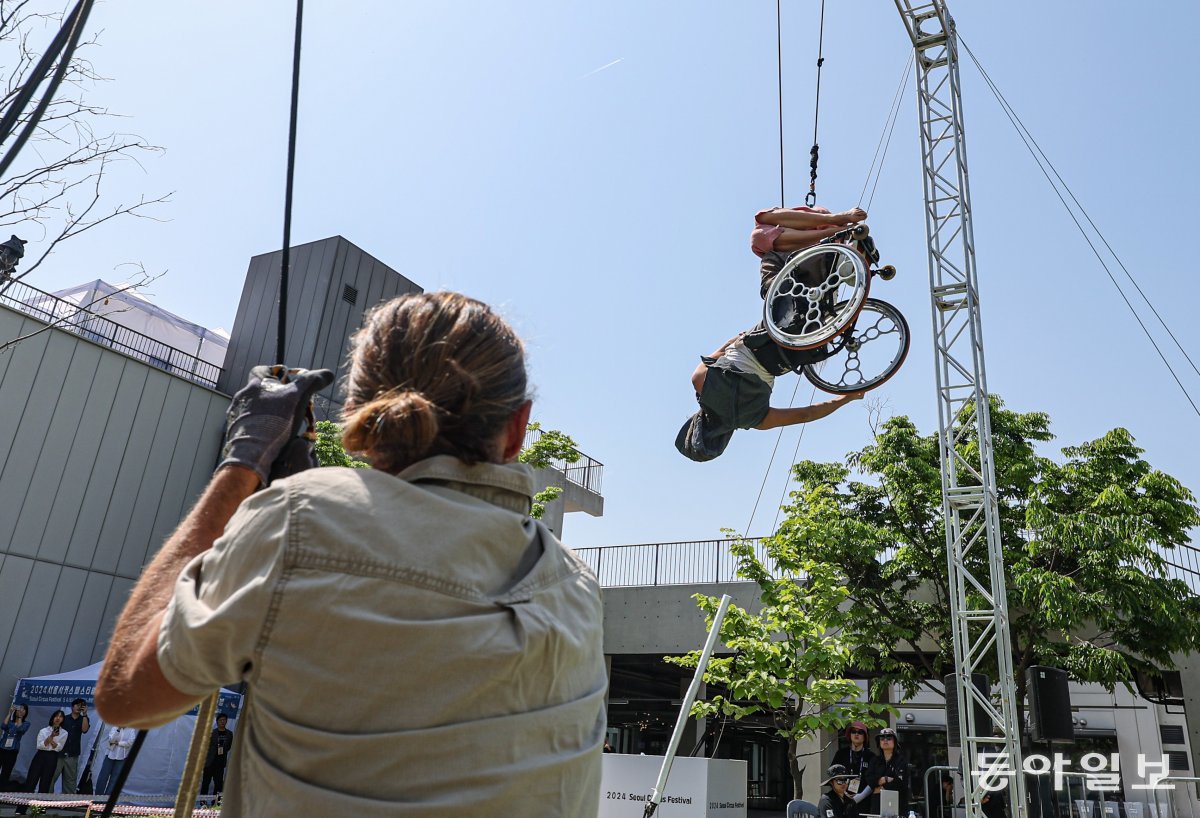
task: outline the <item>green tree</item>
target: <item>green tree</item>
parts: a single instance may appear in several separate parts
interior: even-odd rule
[[[538,423],[529,423],[529,430],[537,433],[534,438],[520,453],[518,459],[537,470],[554,465],[576,462],[581,456],[571,438],[560,431],[552,430],[543,431]],[[316,425],[317,439],[314,448],[317,459],[321,466],[338,466],[354,468],[370,468],[368,463],[356,459],[345,451],[342,441],[342,428],[332,421],[318,421]],[[545,504],[557,498],[562,492],[561,488],[552,486],[534,495],[531,516],[539,520],[545,512]]]
[[[564,466],[578,461],[582,455],[577,449],[572,438],[559,430],[542,430],[540,423],[531,421],[528,425],[528,431],[533,433],[533,438],[518,456],[518,460],[536,470],[547,468],[553,466]],[[559,497],[563,489],[556,486],[549,486],[534,495],[531,516],[539,520],[545,513],[546,505]]]
[[[850,593],[833,565],[806,559],[795,559],[766,545],[775,571],[769,571],[751,543],[737,538],[730,548],[739,561],[739,575],[760,585],[762,608],[756,615],[731,604],[721,628],[721,641],[735,652],[733,656],[712,658],[704,679],[722,692],[692,706],[694,717],[726,716],[737,719],[758,715],[768,716],[777,733],[788,740],[788,757],[795,798],[802,798],[805,765],[799,744],[823,730],[837,730],[856,719],[874,726],[884,724],[878,715],[890,711],[889,705],[862,701],[862,690],[848,675],[864,645],[862,635],[855,632],[843,608]],[[699,594],[695,598],[708,615],[709,627],[720,600]],[[699,661],[700,650],[681,657],[666,657],[667,662],[694,668]]]
[[[1176,479],[1150,466],[1127,429],[1115,428],[1095,440],[1061,449],[1059,459],[1040,455],[1037,446],[1053,439],[1047,414],[1013,412],[993,397],[991,413],[1001,538],[1004,556],[1019,724],[1023,722],[1026,668],[1037,663],[1064,668],[1077,681],[1097,683],[1111,691],[1119,683],[1129,684],[1136,670],[1154,673],[1174,667],[1172,655],[1200,649],[1200,600],[1182,580],[1171,578],[1167,558],[1172,550],[1189,543],[1189,530],[1200,524],[1195,496]],[[879,634],[872,649],[856,656],[855,664],[911,691],[951,672],[953,658],[937,434],[922,435],[908,417],[895,417],[878,426],[873,444],[848,456],[848,465],[803,462],[793,467],[797,484],[774,546],[795,559],[821,561],[848,584],[845,625],[851,632]],[[967,554],[978,569],[987,556],[982,544]],[[970,437],[960,443],[969,460],[978,449],[978,440]],[[866,479],[850,479],[852,468]],[[995,680],[996,668],[983,668]]]

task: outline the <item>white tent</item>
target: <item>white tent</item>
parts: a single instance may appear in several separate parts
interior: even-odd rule
[[[21,750],[14,772],[14,777],[24,777],[36,748],[36,733],[45,726],[57,708],[69,714],[72,700],[83,697],[89,704],[90,730],[83,738],[79,772],[81,776],[94,742],[107,732],[108,725],[104,725],[92,706],[95,686],[102,663],[97,663],[77,670],[47,676],[24,678],[18,684],[13,704],[27,704],[30,712],[30,728],[21,742]],[[174,794],[179,786],[188,749],[198,714],[194,709],[169,723],[149,731],[138,757],[131,768],[123,793],[130,795]],[[242,695],[223,689],[217,711],[229,715],[229,729],[235,729],[242,702]],[[98,775],[103,758],[103,750],[97,750],[92,769],[93,782]]]
[[[230,337],[222,328],[211,330],[188,321],[155,305],[129,285],[113,285],[98,279],[46,295],[37,295],[24,301],[26,307],[37,316],[90,339],[183,377],[213,382],[223,365]]]

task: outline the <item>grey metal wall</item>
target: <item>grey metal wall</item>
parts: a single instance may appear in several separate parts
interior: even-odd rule
[[[116,617],[142,567],[204,487],[217,458],[227,397],[65,332],[49,328],[0,353],[0,697],[8,694],[20,676],[51,674],[100,660]],[[0,306],[0,344],[37,331],[46,325]]]
[[[422,292],[422,288],[339,235],[292,248],[289,263],[289,301],[287,314],[286,363],[291,367],[332,369],[340,379],[345,365],[349,338],[360,325],[365,309],[403,293]],[[278,251],[251,258],[218,389],[232,394],[244,383],[249,369],[258,364],[276,362],[280,265],[282,254]],[[327,401],[340,406],[336,383],[321,395]]]

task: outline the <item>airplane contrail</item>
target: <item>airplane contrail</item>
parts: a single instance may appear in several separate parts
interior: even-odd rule
[[[619,58],[609,63],[591,71],[581,77],[581,79],[586,78],[609,68],[621,62],[624,58]]]

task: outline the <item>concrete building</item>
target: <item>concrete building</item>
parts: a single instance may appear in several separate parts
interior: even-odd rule
[[[102,658],[116,617],[143,567],[203,489],[216,463],[230,394],[243,384],[250,366],[274,360],[280,252],[251,258],[222,370],[202,360],[200,348],[184,350],[117,322],[122,317],[81,308],[80,299],[57,298],[20,282],[0,283],[0,693],[13,690],[18,679],[83,667]],[[348,340],[369,306],[401,293],[420,292],[420,287],[340,236],[292,248],[286,356],[290,365],[344,372]],[[560,531],[563,513],[578,509],[601,514],[600,464],[586,457],[559,474],[544,474],[546,482],[562,482],[567,490],[547,511]],[[341,405],[336,383],[317,400],[321,416],[333,416]]]
[[[759,608],[757,585],[738,580],[727,539],[580,549],[579,553],[596,572],[604,589],[606,663],[610,669],[609,742],[620,752],[655,754],[665,748],[693,671],[666,664],[661,658],[699,649],[705,638],[705,624],[692,596],[731,594],[734,604],[754,612]],[[1196,776],[1200,734],[1200,656],[1176,657],[1180,672],[1167,674],[1167,689],[1132,692],[1119,686],[1112,694],[1095,685],[1069,685],[1076,740],[1073,745],[1053,748],[1071,758],[1076,774],[1085,753],[1117,754],[1125,784],[1141,780],[1138,754],[1153,760],[1166,756],[1172,776]],[[748,761],[750,807],[780,809],[792,795],[786,744],[764,718],[743,723],[692,721],[678,752],[715,752],[717,757]],[[941,697],[927,692],[906,700],[898,689],[889,696],[900,712],[894,723],[906,753],[918,769],[958,762],[958,750],[948,747],[945,704]],[[826,733],[800,749],[805,756],[804,796],[815,801],[824,771],[845,737]],[[1189,546],[1172,556],[1172,572],[1200,590],[1200,549]],[[1180,784],[1171,795],[1175,809],[1191,814],[1200,812],[1195,784]],[[1153,803],[1153,794],[1125,787],[1125,800]],[[1072,800],[1083,798],[1080,778],[1071,778]],[[936,794],[939,788],[935,777],[930,789]],[[1065,793],[1058,797],[1064,808],[1068,799]],[[921,805],[914,807],[919,814],[928,815]]]

